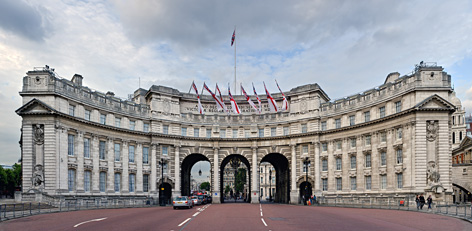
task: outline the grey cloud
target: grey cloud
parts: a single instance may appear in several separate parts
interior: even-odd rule
[[[1,5],[0,10],[0,26],[6,30],[13,32],[21,36],[35,41],[39,41],[43,40],[46,33],[42,17],[38,9],[21,0],[4,0]]]

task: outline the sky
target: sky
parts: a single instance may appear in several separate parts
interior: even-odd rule
[[[285,0],[256,1],[202,0],[197,1],[169,0],[102,1],[52,0],[0,0],[0,104],[0,164],[13,164],[21,157],[18,142],[20,137],[21,119],[15,112],[23,103],[19,95],[26,72],[45,65],[55,68],[59,76],[69,79],[76,73],[84,77],[84,85],[101,92],[113,91],[119,97],[125,98],[139,87],[148,89],[153,85],[164,85],[187,93],[193,80],[200,87],[204,81],[210,86],[233,84],[235,47],[230,45],[233,32],[236,27],[236,47],[237,81],[248,89],[252,82],[262,94],[264,81],[270,92],[277,92],[275,78],[284,92],[301,85],[318,83],[331,99],[342,98],[383,84],[387,75],[392,72],[398,72],[402,75],[409,74],[420,61],[435,62],[451,75],[456,92],[468,114],[472,112],[472,1],[400,0],[396,1],[364,0],[355,1]]]

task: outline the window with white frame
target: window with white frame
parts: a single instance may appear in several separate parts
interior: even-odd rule
[[[271,134],[272,138],[274,136],[276,136],[276,127],[272,127],[271,130]]]
[[[143,162],[144,164],[148,164],[149,162],[149,147],[143,147]]]
[[[385,111],[385,106],[379,108],[379,112],[380,118],[382,118],[386,116]]]
[[[120,192],[121,186],[121,174],[119,173],[115,173],[114,176],[114,191],[116,192]]]
[[[380,175],[380,189],[386,189],[387,187],[387,176],[385,175]]]
[[[288,126],[284,126],[283,129],[283,134],[284,136],[289,135],[289,127]]]
[[[365,157],[365,166],[366,168],[370,168],[371,166],[371,154],[366,154]]]
[[[337,128],[341,128],[341,119],[335,119],[335,126],[336,130]]]
[[[328,163],[327,159],[322,159],[322,171],[328,171]]]
[[[302,153],[304,154],[308,154],[308,145],[302,145]]]
[[[143,192],[148,192],[149,190],[149,176],[148,174],[144,174],[143,177]]]
[[[134,163],[135,155],[135,146],[133,145],[129,145],[128,148],[129,153],[128,154],[129,158],[129,162],[132,163]]]
[[[129,192],[132,193],[130,192],[135,192],[135,182],[136,178],[135,174],[129,174]]]
[[[121,127],[121,118],[115,118],[115,127]]]
[[[75,106],[73,105],[69,105],[69,115],[71,116],[75,116]]]
[[[181,130],[181,136],[187,136],[187,128],[186,127],[182,127]]]
[[[370,111],[366,111],[365,113],[364,111],[364,116],[365,122],[369,122],[370,120]]]
[[[75,136],[71,134],[69,134],[68,137],[68,155],[70,156],[74,156],[74,150]]]
[[[169,134],[169,125],[163,125],[162,129],[163,127],[163,134]]]
[[[365,144],[366,146],[370,146],[371,144],[371,135],[366,135],[365,138]]]
[[[84,171],[84,190],[85,192],[89,192],[91,189],[91,171]]]
[[[402,173],[398,173],[396,174],[397,182],[397,188],[399,189],[403,188],[403,175]]]
[[[351,126],[355,125],[355,115],[353,115],[349,116],[350,127]]]
[[[357,190],[357,181],[356,177],[350,177],[351,189],[352,190]]]
[[[99,141],[99,159],[101,160],[105,160],[106,156],[106,142],[104,141]]]
[[[353,154],[350,158],[350,165],[351,169],[356,169],[356,156],[354,155]]]
[[[263,128],[260,128],[258,129],[259,137],[264,137],[264,129]]]
[[[115,161],[120,161],[121,159],[121,145],[119,143],[115,143],[114,146]]]
[[[106,190],[106,172],[103,172],[103,171],[99,173],[99,188],[100,192],[105,192]]]
[[[91,111],[89,110],[85,110],[84,115],[84,119],[90,121],[91,117]]]
[[[307,133],[308,128],[307,130],[307,124],[301,124],[301,129],[302,133]]]
[[[244,134],[245,138],[249,138],[250,136],[250,132],[247,128],[244,132]]]
[[[402,139],[402,128],[400,127],[401,128],[397,128],[396,131],[397,139]]]
[[[199,137],[200,135],[200,129],[198,128],[194,128],[194,137]]]
[[[336,148],[337,150],[341,150],[342,148],[342,141],[338,140],[337,142],[336,140]]]
[[[322,189],[323,191],[327,191],[328,189],[328,180],[326,179],[322,179]]]
[[[226,129],[220,129],[220,138],[226,138]]]
[[[381,151],[380,154],[380,165],[382,166],[386,166],[387,163],[385,162],[387,162],[386,151]]]
[[[336,190],[342,190],[342,178],[336,178]]]
[[[135,130],[135,126],[136,122],[134,121],[129,121],[129,129],[131,130]]]
[[[402,106],[401,101],[397,101],[396,103],[395,101],[395,111],[396,113],[401,112],[401,108]]]
[[[327,130],[327,122],[326,121],[322,121],[321,124],[321,130],[323,131]]]
[[[168,155],[168,146],[162,146],[162,155]]]
[[[75,169],[68,169],[68,191],[74,191],[75,189],[75,183],[76,173]]]
[[[365,176],[365,184],[366,190],[371,190],[372,186],[372,180],[371,176]]]
[[[385,143],[387,139],[386,132],[381,132],[380,135],[380,142]]]
[[[104,125],[106,124],[106,115],[104,114],[100,114],[100,123]]]
[[[355,148],[356,146],[357,139],[355,138],[350,138],[351,148]]]
[[[402,149],[397,149],[396,152],[396,156],[397,164],[402,164],[403,162],[403,156]]]
[[[336,170],[342,170],[342,159],[340,158],[336,158]]]
[[[90,139],[88,138],[84,138],[84,158],[90,158]]]
[[[206,128],[206,138],[211,138],[211,134],[212,130],[211,128]]]
[[[328,146],[328,144],[326,143],[322,143],[322,152],[327,152]]]
[[[233,129],[232,132],[232,137],[234,138],[238,138],[238,129]]]
[[[147,123],[143,123],[143,132],[149,132],[149,124]]]
[[[163,164],[163,170],[164,174],[168,174],[168,163],[167,162]]]

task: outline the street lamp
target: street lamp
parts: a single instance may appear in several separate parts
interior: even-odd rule
[[[159,202],[160,206],[165,206],[164,189],[163,183],[164,179],[163,175],[164,173],[164,167],[165,161],[162,157],[160,161],[159,160],[159,164],[161,167],[161,182],[159,188]]]
[[[233,169],[234,167],[234,193],[236,193],[236,178],[238,170],[238,168],[240,165],[241,161],[237,157],[233,157],[230,161],[230,165]],[[235,195],[235,199],[236,201],[236,197]]]
[[[269,185],[270,183],[269,190],[269,201],[272,201],[272,195],[271,191],[272,192],[271,184],[271,180],[272,176],[271,178],[272,169],[270,167],[269,172]]]
[[[307,188],[308,184],[308,168],[310,165],[310,161],[308,157],[305,157],[303,161],[305,168],[306,177],[305,180],[305,198],[303,203],[305,204],[308,198],[308,186]]]

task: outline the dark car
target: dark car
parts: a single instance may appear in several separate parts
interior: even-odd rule
[[[202,204],[207,204],[207,200],[205,196],[203,195],[198,195],[198,199],[202,201]]]
[[[208,204],[212,203],[212,197],[209,195],[204,196],[207,198],[207,203],[210,203]]]

